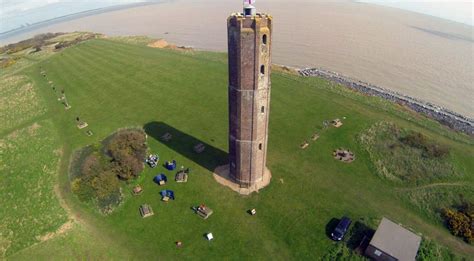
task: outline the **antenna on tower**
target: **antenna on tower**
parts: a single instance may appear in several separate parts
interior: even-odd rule
[[[244,16],[251,16],[256,15],[256,10],[254,6],[252,4],[256,3],[255,2],[255,0],[244,0],[243,3],[243,10]]]

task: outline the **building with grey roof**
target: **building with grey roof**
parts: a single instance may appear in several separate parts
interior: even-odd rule
[[[371,258],[378,261],[394,261],[398,260],[403,261],[414,261],[416,257],[421,240],[421,237],[393,222],[385,218],[383,218],[376,231],[365,252],[366,255]]]

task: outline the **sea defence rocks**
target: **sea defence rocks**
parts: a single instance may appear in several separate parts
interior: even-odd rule
[[[426,102],[389,90],[367,83],[355,80],[337,73],[317,68],[307,68],[298,70],[299,74],[306,77],[320,77],[340,84],[352,89],[369,95],[381,97],[386,99],[406,106],[417,112],[422,113],[431,118],[436,120],[442,124],[447,126],[455,130],[463,132],[469,135],[474,135],[474,120],[439,106]]]

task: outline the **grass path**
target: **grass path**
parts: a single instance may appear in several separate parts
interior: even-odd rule
[[[465,182],[440,182],[438,183],[433,183],[425,185],[414,187],[407,187],[397,188],[397,189],[402,191],[417,190],[422,189],[439,187],[443,187],[448,186],[446,187],[453,186],[469,186],[473,185]]]

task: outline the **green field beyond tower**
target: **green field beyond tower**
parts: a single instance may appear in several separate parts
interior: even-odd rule
[[[359,224],[375,229],[383,216],[422,234],[425,240],[422,246],[430,259],[445,260],[455,257],[451,253],[474,257],[474,247],[453,236],[444,226],[437,209],[455,204],[462,193],[466,200],[474,200],[473,138],[453,132],[433,121],[379,98],[364,96],[319,78],[303,78],[282,68],[274,68],[272,74],[272,98],[268,137],[267,167],[272,171],[272,181],[268,187],[249,196],[242,196],[216,182],[212,174],[216,167],[228,163],[227,54],[151,48],[139,43],[127,43],[113,39],[92,39],[67,48],[50,56],[31,59],[31,65],[2,75],[2,81],[21,76],[30,84],[34,95],[1,109],[8,125],[1,129],[1,171],[2,175],[0,197],[8,203],[9,209],[24,208],[23,215],[14,216],[19,212],[2,209],[0,230],[9,236],[0,238],[0,248],[8,259],[50,259],[52,255],[58,259],[229,259],[233,260],[254,259],[298,260],[355,256],[351,242],[335,243],[327,237],[334,219],[346,215]],[[81,202],[70,191],[68,168],[72,152],[91,144],[97,144],[119,128],[145,128],[150,152],[160,154],[160,166],[154,169],[147,167],[136,181],[123,185],[124,202],[109,215],[103,215],[93,206]],[[404,130],[422,133],[430,140],[449,147],[448,161],[455,175],[429,177],[417,176],[416,182],[393,180],[379,174],[375,155],[361,141],[361,135],[369,135],[382,122],[389,122]],[[161,166],[164,161],[173,159],[192,170],[187,183],[168,182],[164,188],[175,190],[176,200],[164,204],[159,195],[160,188],[152,180],[159,172],[175,177]],[[347,164],[334,158],[333,151],[339,148],[349,149],[356,159]],[[203,221],[190,208],[203,203],[213,209],[213,215]],[[66,110],[48,81],[66,92],[70,109]],[[164,128],[175,134],[169,143],[162,142],[155,131]],[[141,204],[151,205],[155,214],[143,220],[138,212]],[[20,87],[6,89],[3,84],[0,90],[12,100]],[[13,121],[18,110],[29,111],[30,118]],[[136,183],[144,187],[141,195],[132,197],[131,190]],[[203,143],[207,148],[202,154],[193,153],[193,145]],[[89,124],[85,129],[77,129],[77,117]],[[344,124],[336,129],[329,122],[338,118]],[[203,235],[211,231],[215,238],[208,242]],[[257,214],[253,216],[246,212],[256,208]],[[176,248],[175,241],[181,241],[183,246]],[[92,131],[92,136],[85,135],[87,130]],[[32,159],[26,165],[24,158]],[[36,191],[37,185],[45,190]],[[52,192],[56,186],[59,193]]]

